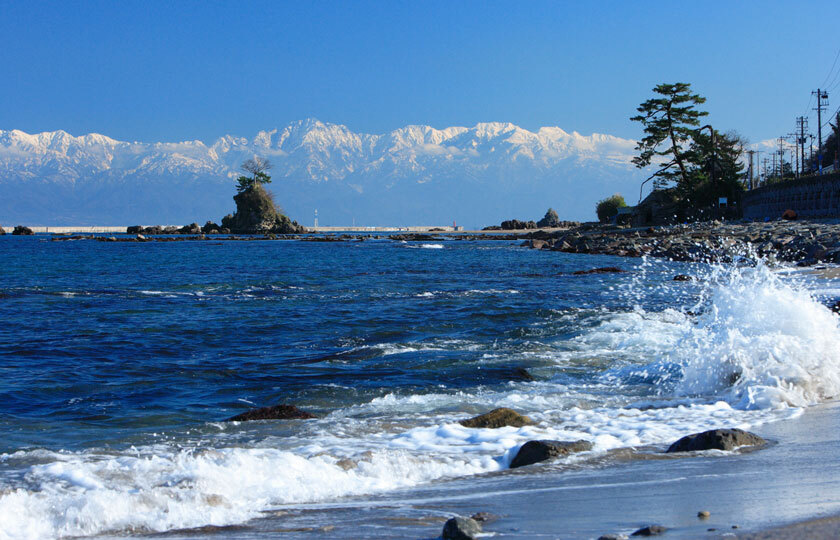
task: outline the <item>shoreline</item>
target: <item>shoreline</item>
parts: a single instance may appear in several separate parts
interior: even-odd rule
[[[371,240],[375,238],[405,241],[522,241],[522,246],[542,251],[558,251],[568,253],[608,255],[623,257],[652,257],[684,262],[730,262],[738,257],[758,255],[773,260],[809,266],[819,263],[840,263],[840,219],[804,220],[756,222],[739,221],[729,222],[717,221],[654,227],[634,227],[594,224],[584,224],[571,228],[520,230],[464,231],[424,229],[413,233],[406,228],[380,228],[352,234],[348,231],[308,232],[296,234],[220,234],[216,231],[206,234],[169,231],[165,234],[135,234],[123,233],[117,236],[73,235],[66,233],[50,233],[51,241],[74,240],[87,240],[123,242],[207,241],[293,240],[307,242],[351,242]]]

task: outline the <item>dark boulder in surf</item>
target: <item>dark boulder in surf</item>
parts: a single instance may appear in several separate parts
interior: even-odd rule
[[[515,427],[521,427],[534,423],[531,419],[516,412],[508,408],[497,408],[481,415],[468,419],[459,422],[462,426],[470,428],[498,428],[510,426]]]
[[[631,536],[654,536],[662,534],[666,532],[667,528],[661,525],[654,524],[640,529],[631,534]]]
[[[316,416],[308,412],[301,410],[295,406],[282,404],[273,406],[253,409],[230,418],[224,421],[243,421],[266,420],[289,419],[309,419],[316,418]]]
[[[442,540],[474,540],[482,531],[481,525],[476,520],[459,516],[450,519],[444,524],[442,535]]]
[[[586,440],[570,441],[534,440],[526,443],[522,446],[510,464],[510,468],[516,468],[567,455],[573,453],[591,450],[592,444]]]
[[[689,435],[680,439],[674,443],[667,449],[666,453],[671,453],[697,451],[709,450],[713,449],[726,451],[730,451],[743,446],[760,446],[766,444],[766,440],[759,436],[740,429],[735,428],[733,429],[717,429],[695,434]]]
[[[1,225],[0,228],[0,235],[5,235],[6,233],[6,232],[2,227]]]
[[[35,233],[30,228],[23,226],[16,226],[13,231],[11,235],[32,235]]]

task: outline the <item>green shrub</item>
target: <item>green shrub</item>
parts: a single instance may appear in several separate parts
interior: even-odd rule
[[[597,218],[602,222],[607,222],[613,218],[618,213],[618,209],[627,206],[622,195],[617,193],[598,202],[596,209]]]

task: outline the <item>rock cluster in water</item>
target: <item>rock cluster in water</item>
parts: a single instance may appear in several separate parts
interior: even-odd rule
[[[634,228],[615,226],[583,226],[565,231],[536,231],[527,235],[530,248],[575,253],[600,254],[634,257],[646,255],[679,261],[726,262],[731,260],[734,253],[746,253],[749,249],[761,256],[775,256],[778,260],[808,264],[823,262],[840,263],[840,223],[797,221],[753,222],[722,222],[714,221],[700,223],[658,227]]]

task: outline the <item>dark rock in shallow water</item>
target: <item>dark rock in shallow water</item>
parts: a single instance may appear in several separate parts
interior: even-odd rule
[[[2,227],[1,225],[0,228],[0,235],[5,235],[6,233],[6,232]]]
[[[694,279],[690,276],[682,274],[679,274],[674,276],[673,281],[690,281]]]
[[[474,540],[482,531],[480,524],[475,520],[471,518],[455,517],[448,520],[443,527],[442,540]]]
[[[532,374],[522,367],[518,367],[513,369],[510,377],[512,380],[531,381],[535,381],[536,379]]]
[[[555,457],[564,456],[574,453],[590,450],[593,445],[589,442],[584,440],[570,441],[534,440],[526,443],[522,446],[510,464],[510,468],[516,468],[547,460]]]
[[[671,445],[665,453],[670,453],[696,451],[715,449],[719,450],[730,451],[738,447],[745,446],[758,446],[766,444],[766,440],[754,434],[736,428],[734,429],[718,429],[690,435],[682,438]]]
[[[460,422],[462,426],[470,428],[497,428],[509,426],[518,427],[533,424],[532,420],[526,416],[521,415],[509,408],[498,408],[489,412]]]
[[[798,214],[793,210],[789,209],[784,211],[782,215],[782,219],[787,220],[791,220],[789,221],[795,220],[798,218]]]
[[[133,226],[131,226],[127,227],[126,233],[129,234],[140,234],[144,232],[144,230],[143,226],[137,225]]]
[[[33,235],[34,233],[30,228],[23,226],[16,226],[13,231],[11,235]]]
[[[284,404],[254,409],[227,419],[226,421],[248,421],[259,420],[282,419],[307,419],[316,418],[313,414],[300,410],[296,406]]]
[[[480,523],[484,523],[496,520],[500,516],[486,512],[479,512],[472,515],[470,518]]]
[[[663,526],[654,524],[640,529],[631,534],[631,536],[653,536],[662,534],[666,532],[667,528]]]
[[[604,267],[602,268],[598,268],[587,270],[581,270],[573,272],[573,275],[586,275],[591,274],[614,273],[620,273],[625,272],[619,268],[615,267]]]

